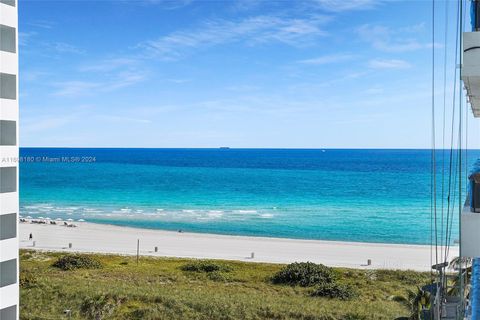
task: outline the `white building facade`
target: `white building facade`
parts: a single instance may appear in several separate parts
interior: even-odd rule
[[[18,15],[17,0],[0,0],[0,320],[15,320],[19,318],[19,288],[18,229],[18,212],[19,208],[18,187],[18,158],[19,154],[18,143]]]
[[[465,86],[472,111],[475,118],[480,118],[480,32],[475,31],[473,32],[463,32],[463,38],[462,79]],[[461,215],[461,257],[480,258],[480,205],[477,193],[477,191],[468,195],[467,201]],[[471,176],[475,185],[479,184],[478,178]],[[472,199],[475,203],[471,208]]]

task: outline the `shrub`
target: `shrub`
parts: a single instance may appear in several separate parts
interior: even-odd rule
[[[227,282],[231,280],[231,277],[227,274],[217,271],[212,272],[208,273],[208,278],[213,281],[220,282]]]
[[[203,272],[207,273],[216,272],[228,272],[232,270],[230,266],[216,262],[207,260],[196,260],[198,261],[191,262],[186,264],[181,267],[181,270],[185,271],[198,272]]]
[[[70,255],[65,255],[59,258],[54,262],[52,266],[66,271],[68,270],[83,269],[90,269],[101,268],[102,266],[100,262],[94,258],[84,255],[72,254],[68,254]]]
[[[26,289],[34,287],[37,285],[37,279],[35,275],[31,272],[21,272],[19,278],[19,282],[20,286],[22,289]]]
[[[370,318],[366,316],[361,314],[355,313],[347,313],[344,318],[343,320],[367,320]]]
[[[128,319],[145,319],[148,315],[152,313],[152,309],[148,308],[138,308],[133,310],[127,315],[128,317]]]
[[[125,299],[114,295],[108,294],[102,294],[96,296],[92,298],[86,298],[81,305],[80,311],[86,318],[91,319],[100,320],[110,316],[114,313],[115,309],[125,301]]]
[[[293,263],[288,265],[274,275],[272,279],[273,283],[278,284],[282,284],[299,285],[304,287],[311,286],[319,284],[328,283],[332,283],[335,279],[335,275],[332,269],[321,264],[317,264],[310,262],[304,262],[300,263]]]
[[[348,300],[353,298],[357,296],[356,292],[354,290],[351,286],[340,284],[335,282],[331,283],[323,283],[318,286],[310,295],[317,297],[322,297],[333,298],[343,300]]]

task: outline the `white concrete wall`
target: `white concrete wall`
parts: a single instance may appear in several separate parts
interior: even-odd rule
[[[471,212],[470,208],[467,204],[463,210],[461,216],[461,256],[475,258],[480,258],[480,213]]]
[[[9,120],[17,122],[17,144],[14,146],[0,146],[0,167],[17,167],[17,192],[0,193],[0,215],[12,213],[16,213],[18,222],[19,201],[18,194],[18,160],[18,143],[18,64],[18,1],[16,1],[15,6],[13,6],[0,2],[0,24],[16,28],[16,53],[6,52],[0,50],[0,72],[17,75],[16,95],[17,99],[15,100],[0,98],[0,120]],[[17,259],[16,283],[9,285],[0,288],[0,315],[2,309],[13,306],[17,306],[16,319],[20,316],[18,308],[19,302],[18,269],[19,264],[18,257],[18,223],[17,224],[17,237],[3,240],[0,240],[0,262],[13,259]],[[14,320],[12,319],[2,319],[0,320]]]

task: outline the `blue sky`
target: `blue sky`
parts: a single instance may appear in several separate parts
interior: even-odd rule
[[[201,147],[370,148],[430,148],[431,60],[431,1],[425,1],[321,0],[286,2],[246,0],[230,1],[118,1],[20,1],[20,60],[21,146],[115,147]],[[438,32],[434,43],[440,61],[445,48],[444,30],[444,3],[438,1]],[[453,38],[455,5],[452,1],[449,5],[450,35],[447,39],[448,62],[453,70]],[[479,135],[477,123],[469,120],[471,133]],[[437,74],[438,84],[444,80],[439,62]],[[439,90],[436,98],[441,109],[443,93]]]

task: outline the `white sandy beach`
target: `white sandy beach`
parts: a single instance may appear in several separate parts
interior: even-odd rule
[[[77,228],[69,228],[57,225],[45,225],[26,223],[21,223],[19,228],[20,248],[55,251],[109,253],[131,255],[136,255],[137,239],[140,239],[140,254],[148,256],[202,258],[221,259],[254,262],[287,263],[298,261],[310,261],[331,266],[355,268],[390,269],[408,269],[422,271],[428,271],[430,267],[430,247],[422,245],[406,245],[303,240],[256,237],[234,236],[178,232],[132,228],[82,222],[76,222]],[[458,247],[451,247],[450,252],[450,257],[458,256]],[[27,238],[31,232],[36,246]],[[366,266],[368,258],[372,260],[371,266]],[[72,242],[72,249],[67,248]],[[254,251],[254,259],[250,258]],[[153,251],[158,246],[158,252]]]

